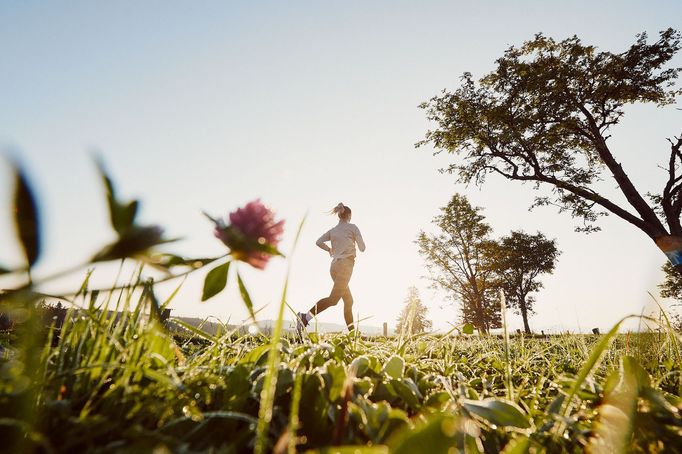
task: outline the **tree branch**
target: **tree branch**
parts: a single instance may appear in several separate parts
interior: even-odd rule
[[[641,217],[643,223],[639,223],[630,222],[636,225],[646,233],[653,239],[655,239],[668,233],[653,209],[648,204],[641,195],[625,172],[620,164],[616,161],[606,143],[593,116],[585,106],[579,105],[578,107],[585,117],[588,123],[591,134],[591,139],[601,159],[611,172],[625,198]]]
[[[668,169],[668,180],[664,188],[661,203],[671,234],[676,235],[682,235],[682,227],[680,224],[680,210],[682,210],[682,198],[680,193],[682,190],[682,175],[678,176],[676,174],[678,160],[682,163],[682,154],[681,150],[682,144],[682,135],[676,138],[676,143],[669,139],[671,147]]]

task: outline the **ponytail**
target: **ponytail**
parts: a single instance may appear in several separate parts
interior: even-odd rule
[[[350,217],[351,213],[351,208],[346,206],[341,202],[331,210],[331,214],[337,214],[339,218],[339,219],[346,220]]]

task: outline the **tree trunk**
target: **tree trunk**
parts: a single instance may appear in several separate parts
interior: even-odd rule
[[[480,332],[484,334],[488,334],[489,330],[489,325],[488,321],[485,316],[485,313],[482,298],[478,292],[476,287],[473,288],[474,294],[475,302],[474,300],[475,308],[475,315],[477,323],[474,325],[478,325]]]
[[[528,322],[527,306],[526,305],[525,297],[519,299],[519,306],[523,321],[525,333],[527,334],[531,334],[531,331]]]
[[[477,324],[479,328],[479,332],[482,334],[486,334],[487,335],[489,331],[488,329],[488,325],[486,322],[485,317],[483,317],[481,312],[480,309],[477,309],[476,314]]]
[[[475,325],[478,329],[480,334],[485,334],[487,335],[489,331],[488,329],[488,325],[486,322],[485,317],[482,316],[482,312],[478,306],[476,309],[476,321]]]
[[[659,248],[667,257],[677,272],[682,275],[682,236],[666,235],[655,239],[655,243]]]

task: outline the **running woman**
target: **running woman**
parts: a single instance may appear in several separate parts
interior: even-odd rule
[[[344,318],[349,331],[354,329],[352,309],[353,299],[349,286],[356,255],[356,244],[361,252],[365,252],[365,244],[359,229],[356,225],[350,223],[351,217],[351,209],[340,202],[331,212],[338,215],[339,221],[337,225],[325,233],[317,240],[316,245],[329,253],[332,260],[330,270],[330,274],[333,281],[333,287],[329,296],[321,299],[306,313],[298,313],[297,329],[299,333],[303,331],[313,317],[328,308],[337,304],[341,298],[344,303]],[[331,248],[325,243],[331,243]]]

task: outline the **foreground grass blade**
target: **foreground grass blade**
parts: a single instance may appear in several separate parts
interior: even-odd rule
[[[289,255],[287,271],[280,301],[278,316],[274,327],[270,344],[271,348],[268,354],[267,370],[263,387],[260,397],[259,417],[256,436],[255,454],[263,454],[268,451],[268,446],[267,429],[272,419],[272,415],[274,403],[274,397],[277,381],[277,368],[279,361],[279,346],[286,303],[286,298],[290,273],[293,259],[293,255],[299,240],[300,236],[306,218],[305,215],[298,228],[293,245],[291,254]]]
[[[596,432],[590,440],[588,447],[589,453],[600,454],[626,452],[631,438],[639,393],[648,377],[642,378],[642,371],[638,370],[639,366],[634,358],[625,356],[621,358],[620,369],[614,373],[615,386],[607,391],[603,404],[599,408],[599,422],[596,426]]]
[[[212,341],[212,342],[216,342],[217,339],[213,336],[200,329],[181,320],[176,318],[171,318],[170,321],[174,324],[176,324],[189,331],[201,338]]]
[[[510,340],[509,339],[508,329],[506,315],[506,299],[503,291],[500,288],[499,294],[501,314],[503,331],[504,349],[505,379],[508,401],[514,401],[514,394],[512,378],[512,367],[509,349]]]
[[[292,396],[291,408],[289,418],[287,453],[290,454],[296,454],[297,436],[297,432],[299,424],[299,411],[301,395],[302,382],[304,375],[300,370],[299,372],[295,377],[294,386]]]
[[[608,333],[604,335],[593,349],[589,357],[580,370],[572,385],[564,402],[560,413],[567,416],[570,411],[572,401],[578,391],[600,360],[624,321],[638,316],[634,315],[630,315],[625,317],[615,324]]]

